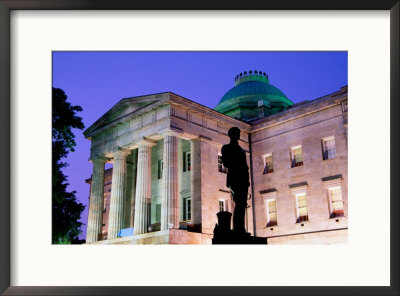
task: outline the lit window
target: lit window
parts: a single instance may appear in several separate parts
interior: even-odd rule
[[[297,219],[296,223],[297,223],[310,220],[308,218],[307,201],[305,192],[300,194],[296,194],[297,215]]]
[[[218,171],[222,173],[227,173],[227,171],[225,167],[223,165],[222,159],[222,155],[218,155]]]
[[[162,179],[163,173],[163,160],[158,160],[158,179]]]
[[[335,175],[327,177],[322,178],[322,183],[326,189],[326,193],[328,194],[329,206],[329,210],[330,218],[332,218],[344,216],[344,208],[342,190],[342,176],[341,174]]]
[[[184,221],[190,221],[191,219],[191,199],[190,197],[183,199],[184,205],[184,211],[183,215]]]
[[[273,164],[272,153],[270,153],[263,156],[264,163],[264,167],[263,174],[266,174],[273,173]]]
[[[335,140],[333,136],[331,137],[322,139],[323,153],[323,159],[325,160],[335,158],[336,156]]]
[[[270,199],[272,200],[267,200],[267,226],[275,226],[277,225],[277,221],[276,204],[276,200],[274,199]]]
[[[294,167],[302,166],[303,164],[302,150],[302,146],[300,145],[301,146],[296,146],[291,148],[291,159],[292,163],[291,167],[293,168]]]
[[[220,213],[222,211],[226,211],[226,200],[219,200],[219,209]]]
[[[183,171],[186,172],[191,171],[191,153],[189,152],[184,152],[183,155],[183,163],[184,163],[183,167]]]
[[[344,216],[343,204],[342,197],[341,188],[339,185],[338,187],[334,187],[328,188],[329,195],[331,206],[331,214],[330,216],[331,218]]]
[[[271,188],[271,189],[266,192],[267,193],[262,193],[262,197],[264,201],[266,217],[266,227],[272,226],[276,226],[277,224],[277,211],[276,204],[277,196],[277,192],[275,188]]]

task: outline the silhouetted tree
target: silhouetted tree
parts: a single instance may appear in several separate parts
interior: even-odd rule
[[[72,132],[71,128],[83,129],[84,127],[81,117],[75,114],[83,109],[79,106],[73,106],[67,101],[67,97],[62,89],[52,88],[52,240],[53,244],[69,244],[73,241],[77,241],[78,236],[81,232],[82,223],[78,221],[80,218],[85,206],[78,202],[75,195],[77,191],[67,192],[67,177],[63,173],[61,169],[69,165],[61,160],[67,157],[69,151],[73,152],[76,145],[75,136]]]

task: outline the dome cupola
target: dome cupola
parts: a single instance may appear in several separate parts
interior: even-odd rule
[[[281,90],[270,84],[268,75],[264,72],[255,70],[255,71],[250,70],[239,74],[235,77],[235,86],[228,91],[222,98],[219,103],[214,109],[219,112],[232,117],[247,121],[253,120],[277,113],[289,108],[293,104]]]

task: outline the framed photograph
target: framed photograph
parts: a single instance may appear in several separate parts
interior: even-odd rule
[[[0,294],[5,295],[201,295],[350,294],[398,295],[399,205],[395,185],[398,178],[398,167],[399,53],[399,1],[298,2],[276,1],[218,4],[204,1],[187,4],[170,2],[98,1],[29,1],[0,1],[0,89],[3,165],[0,179],[4,188],[0,200]],[[67,158],[68,168],[59,167],[70,177],[66,180],[77,193],[80,221],[68,235],[58,231],[54,218],[54,164],[55,150],[50,145],[52,124],[54,140],[55,97],[71,100],[70,108],[79,114],[81,104],[84,127],[77,119],[73,127],[78,129],[74,158]],[[252,197],[242,220],[239,200],[242,195]],[[235,163],[243,169],[239,174],[229,160],[236,143]],[[245,164],[248,182],[240,187]],[[70,150],[75,144],[62,128],[66,137]]]

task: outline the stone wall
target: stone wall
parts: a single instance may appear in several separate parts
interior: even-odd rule
[[[334,244],[347,243],[348,239],[348,229],[339,229],[341,230],[326,231],[320,232],[299,234],[293,235],[284,236],[270,237],[267,239],[267,243],[271,245],[282,244],[320,244],[318,245],[327,244]]]
[[[286,119],[283,115],[280,122],[275,118],[270,120],[275,122],[269,125],[264,122],[254,127],[256,131],[252,136],[254,176],[255,196],[256,205],[255,210],[257,229],[257,235],[268,237],[279,235],[285,235],[343,228],[347,228],[348,206],[347,185],[347,144],[346,135],[343,123],[342,109],[340,105],[332,100],[328,102],[324,101],[324,108],[314,108],[321,102],[310,103],[297,112],[297,118],[291,114]],[[344,211],[344,217],[330,218],[331,213],[327,185],[321,178],[341,175],[338,181],[341,187]],[[296,190],[296,184],[301,185],[306,192],[309,221],[296,223],[297,216],[296,209],[296,198],[293,191]],[[322,145],[322,138],[334,136],[336,148],[336,158],[323,160]],[[267,214],[266,199],[276,197],[277,219],[277,226],[267,227]],[[301,144],[303,153],[303,165],[298,167],[291,167],[291,155],[290,148]],[[272,153],[274,173],[263,174],[264,165],[263,154]]]

